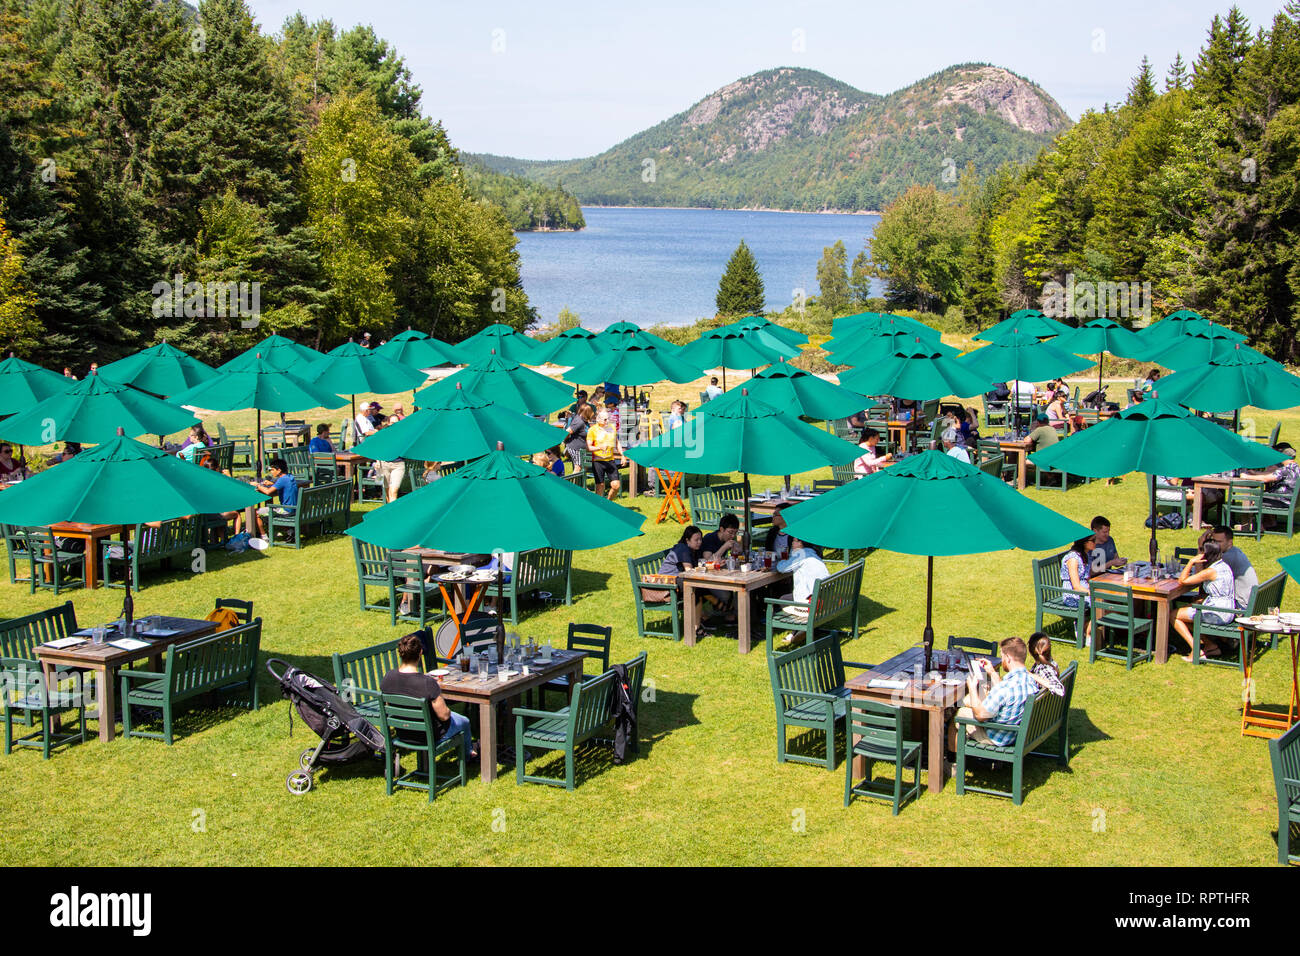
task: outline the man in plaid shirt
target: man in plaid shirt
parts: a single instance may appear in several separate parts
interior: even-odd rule
[[[1011,725],[1018,724],[1023,716],[1026,704],[1040,689],[1026,668],[1027,646],[1021,638],[1013,637],[1003,640],[1000,645],[1001,665],[1007,676],[999,678],[997,672],[986,660],[979,658],[972,659],[987,670],[993,682],[989,692],[981,699],[978,694],[979,666],[968,676],[968,705],[959,709],[956,715]],[[971,725],[965,725],[968,734],[977,742],[1002,747],[1010,746],[1015,740],[1015,732],[1003,730],[989,730]],[[950,728],[949,743],[951,749],[956,750],[956,723]]]

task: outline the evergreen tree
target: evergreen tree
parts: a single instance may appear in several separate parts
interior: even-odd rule
[[[1152,69],[1148,57],[1144,55],[1142,59],[1140,70],[1130,86],[1126,104],[1139,109],[1146,109],[1156,98],[1156,93]]]
[[[1209,30],[1206,47],[1202,50],[1193,68],[1193,87],[1209,106],[1223,106],[1230,101],[1237,88],[1239,71],[1251,41],[1249,23],[1238,7],[1232,6],[1226,21],[1216,15]]]
[[[762,314],[766,306],[763,281],[756,260],[743,239],[728,261],[721,279],[715,299],[717,314],[729,317]]]
[[[1170,67],[1165,81],[1164,92],[1187,89],[1188,79],[1185,63],[1179,51]]]
[[[817,266],[816,273],[819,289],[818,302],[834,316],[846,314],[851,303],[846,250],[842,240],[837,240],[832,246],[824,248],[823,255]]]

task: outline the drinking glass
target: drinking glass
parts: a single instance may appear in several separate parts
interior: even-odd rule
[[[489,673],[489,664],[486,652],[478,658],[477,673],[479,678],[486,678]]]
[[[105,641],[105,627],[101,625],[93,626],[92,633],[92,643],[96,645],[102,645]]]

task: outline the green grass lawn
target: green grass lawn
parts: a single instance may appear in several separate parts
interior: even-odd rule
[[[291,796],[284,779],[316,737],[297,719],[289,737],[289,705],[263,670],[261,710],[193,710],[179,720],[177,744],[124,739],[64,747],[49,762],[27,749],[0,760],[6,826],[0,861],[11,864],[130,865],[285,864],[567,864],[1094,864],[1270,865],[1276,861],[1274,796],[1265,741],[1240,736],[1241,677],[1234,668],[1144,664],[1129,672],[1057,643],[1059,661],[1081,660],[1071,721],[1072,765],[1067,773],[1050,761],[1031,761],[1023,807],[997,798],[926,793],[893,818],[886,803],[861,799],[842,807],[843,771],[776,762],[773,706],[764,651],[738,656],[734,639],[708,637],[693,649],[666,639],[637,639],[625,558],[671,545],[680,526],[652,524],[659,500],[623,501],[651,518],[643,537],[574,558],[574,604],[528,613],[519,632],[562,644],[569,620],[613,625],[615,660],[648,650],[647,698],[640,703],[642,756],[620,767],[598,752],[581,761],[576,791],[516,784],[509,769],[491,786],[476,778],[429,803],[414,790],[387,797],[378,761],[323,771],[310,795]],[[304,549],[212,556],[205,574],[149,572],[136,612],[204,616],[218,596],[251,598],[264,621],[263,656],[281,657],[328,678],[331,652],[358,648],[399,636],[385,614],[359,611],[350,538],[311,538]],[[1034,607],[1028,553],[1004,552],[936,560],[935,632],[996,639],[1032,631]],[[878,552],[866,560],[863,634],[843,652],[848,659],[880,661],[918,641],[923,624],[925,558]],[[1145,553],[1146,490],[1139,475],[1112,486],[1097,482],[1065,492],[1029,490],[1029,496],[1085,524],[1098,512],[1109,516],[1122,554]],[[1261,703],[1285,700],[1288,655],[1281,649],[1266,654],[1256,669]],[[121,590],[70,591],[81,623],[110,619],[120,613]],[[1275,559],[1300,549],[1283,536],[1238,539],[1264,579],[1278,570]],[[52,605],[57,599],[3,582],[0,611],[11,617]],[[1161,532],[1162,548],[1193,545],[1193,531]],[[1285,415],[1282,437],[1295,435],[1300,415]],[[253,416],[223,416],[233,432]],[[1272,426],[1274,413],[1259,413],[1260,428]],[[1300,607],[1292,584],[1284,606]],[[778,479],[756,479],[756,488],[773,487]]]

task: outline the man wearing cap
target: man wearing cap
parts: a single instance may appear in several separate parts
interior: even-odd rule
[[[1051,426],[1048,414],[1041,410],[1036,417],[1037,427],[1027,435],[1030,452],[1041,450],[1055,443],[1060,439],[1056,429]]]
[[[367,406],[363,406],[356,416],[354,423],[359,439],[372,434],[376,431],[376,427],[372,415],[378,412],[380,407],[376,401]]]
[[[967,464],[971,464],[969,455],[965,448],[959,444],[959,434],[954,428],[949,428],[942,433],[941,438],[946,454]]]

